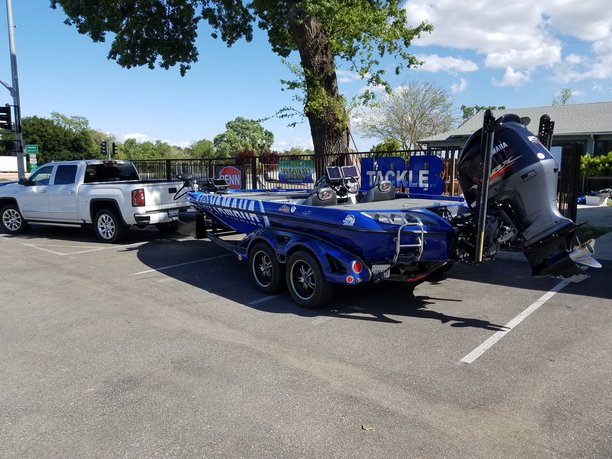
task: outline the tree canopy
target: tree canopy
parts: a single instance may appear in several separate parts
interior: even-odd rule
[[[395,89],[394,91],[386,95],[377,103],[363,111],[358,117],[356,123],[359,130],[365,135],[387,141],[394,139],[400,143],[402,149],[406,150],[417,148],[421,139],[448,130],[453,126],[452,100],[447,91],[430,82],[413,82]]]
[[[84,159],[92,159],[99,156],[99,143],[96,143],[95,136],[96,131],[86,128],[76,130],[61,124],[54,120],[36,116],[22,118],[23,139],[25,144],[35,144],[39,146],[38,163],[42,163],[57,160]],[[3,140],[14,139],[14,133],[7,133],[2,136]]]
[[[385,65],[381,65],[380,56],[396,57],[395,71],[419,64],[418,60],[408,52],[409,45],[416,36],[433,28],[429,23],[422,23],[415,27],[408,27],[403,0],[276,0],[227,1],[209,0],[141,0],[137,2],[104,0],[50,0],[52,8],[61,5],[68,18],[65,23],[75,26],[79,33],[88,35],[95,41],[105,41],[108,35],[113,38],[108,56],[124,67],[143,66],[169,68],[178,64],[182,76],[198,58],[196,43],[199,22],[204,20],[213,28],[212,38],[220,38],[230,46],[241,38],[251,41],[255,24],[267,33],[272,50],[284,59],[296,50],[299,54],[301,72],[297,81],[287,83],[290,88],[303,90],[304,115],[308,118],[316,154],[339,152],[348,148],[349,126],[344,101],[339,92],[336,72],[337,60],[343,62],[372,86],[384,84]]]
[[[251,150],[256,153],[260,153],[269,149],[274,141],[274,136],[272,132],[263,128],[263,127],[258,121],[242,117],[238,117],[233,120],[226,123],[226,131],[214,137],[214,146],[219,157],[227,157],[234,156],[240,151],[247,150]]]
[[[485,106],[475,105],[471,106],[461,105],[462,117],[462,123],[464,123],[470,119],[479,112],[487,110],[502,110],[506,108],[505,106]]]

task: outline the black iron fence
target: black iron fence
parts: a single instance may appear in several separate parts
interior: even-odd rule
[[[372,152],[362,152],[335,154],[322,156],[304,155],[267,155],[263,157],[212,159],[178,159],[156,160],[133,160],[143,180],[165,179],[170,180],[176,179],[182,175],[190,174],[199,179],[206,178],[218,178],[222,173],[229,182],[245,189],[273,189],[278,188],[293,189],[314,188],[316,181],[324,174],[325,166],[332,165],[341,166],[354,165],[360,170],[362,158],[393,157],[403,157],[407,164],[412,156],[431,155],[442,158],[444,166],[443,177],[445,185],[445,194],[452,195],[460,194],[458,183],[454,178],[456,174],[456,161],[460,149],[450,149],[446,150],[423,150]],[[314,173],[312,177],[298,183],[286,183],[280,175],[279,162],[284,160],[301,161],[308,162],[310,168]],[[232,183],[233,180],[240,182]]]

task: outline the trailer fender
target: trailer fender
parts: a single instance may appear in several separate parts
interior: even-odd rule
[[[270,245],[276,254],[280,263],[285,263],[291,254],[297,251],[305,251],[314,255],[321,267],[326,280],[330,282],[351,285],[369,281],[371,277],[371,272],[361,258],[336,245],[325,240],[308,234],[292,231],[288,231],[268,227],[262,228],[247,236],[236,250],[238,257],[241,261],[248,261],[250,249],[255,244],[262,241]]]

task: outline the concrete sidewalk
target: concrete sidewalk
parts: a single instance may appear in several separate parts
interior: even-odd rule
[[[612,228],[612,206],[578,206],[577,219],[577,223],[581,223],[585,222],[592,226]],[[595,258],[598,260],[612,260],[612,231],[596,239],[595,248]]]

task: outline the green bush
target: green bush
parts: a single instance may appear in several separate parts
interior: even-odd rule
[[[586,177],[609,176],[612,171],[612,151],[605,155],[603,155],[594,157],[589,155],[582,156],[581,161],[581,174]]]

